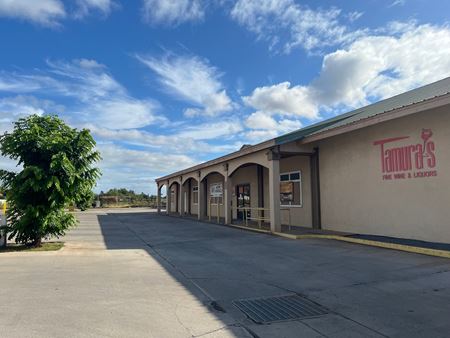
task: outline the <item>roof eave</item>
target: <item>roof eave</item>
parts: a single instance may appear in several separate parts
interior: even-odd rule
[[[388,111],[363,119],[341,126],[320,132],[304,137],[301,141],[302,144],[306,144],[318,141],[335,136],[384,122],[399,118],[431,109],[436,108],[450,104],[450,93],[446,94],[415,103]]]

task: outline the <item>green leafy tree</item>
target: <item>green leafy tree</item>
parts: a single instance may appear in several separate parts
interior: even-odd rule
[[[80,210],[84,211],[91,207],[93,203],[95,198],[95,193],[90,190],[89,190],[84,193],[81,194],[79,200],[78,198],[77,206]]]
[[[13,132],[3,134],[0,138],[0,153],[18,162],[23,167],[19,173],[0,170],[0,179],[3,183],[6,190],[9,207],[7,216],[8,222],[9,239],[15,238],[16,242],[40,246],[42,238],[58,237],[64,235],[65,231],[76,224],[75,216],[65,211],[66,207],[81,200],[86,191],[91,191],[100,175],[99,169],[93,167],[94,163],[100,160],[100,155],[95,149],[95,142],[87,129],[78,130],[71,128],[56,116],[42,116],[33,115],[16,121]]]

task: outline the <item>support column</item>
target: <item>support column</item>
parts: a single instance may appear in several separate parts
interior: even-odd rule
[[[229,175],[227,173],[224,179],[224,208],[225,224],[231,224],[232,222],[232,195],[233,189],[232,178],[227,176]]]
[[[260,165],[257,165],[257,174],[258,202],[258,207],[260,208],[264,208],[264,167]],[[264,210],[263,210],[257,215],[263,217],[264,217]]]
[[[201,220],[205,212],[204,208],[205,206],[205,202],[204,202],[206,197],[205,194],[205,183],[202,181],[200,181],[200,177],[199,176],[198,187],[198,219]]]
[[[158,182],[157,184],[157,198],[156,202],[157,206],[157,213],[160,214],[161,212],[161,188]]]
[[[182,216],[184,212],[184,189],[180,179],[179,190],[179,194],[178,198],[179,204],[179,215]]]
[[[191,201],[192,195],[192,179],[189,179],[188,182],[188,186],[187,199],[188,197],[187,204],[187,208],[186,212],[188,215],[192,215],[191,205],[192,203],[192,199]]]
[[[272,156],[269,156],[269,194],[270,216],[270,227],[272,232],[281,232],[281,227],[280,204],[280,166],[279,155],[276,153],[272,153]]]
[[[310,158],[311,176],[311,181],[312,213],[312,225],[314,229],[322,229],[321,220],[321,215],[320,192],[320,181],[319,158],[319,148],[314,148],[314,152]]]
[[[170,183],[171,182],[167,181],[166,190],[166,214],[168,215],[170,214],[171,204],[171,190]]]

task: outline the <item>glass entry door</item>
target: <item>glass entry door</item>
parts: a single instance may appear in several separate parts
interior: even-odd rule
[[[236,187],[237,205],[238,210],[237,211],[237,219],[242,220],[246,219],[243,217],[246,216],[246,218],[250,218],[250,210],[243,210],[239,208],[250,208],[251,204],[250,203],[250,184],[243,184],[241,185],[237,185]]]

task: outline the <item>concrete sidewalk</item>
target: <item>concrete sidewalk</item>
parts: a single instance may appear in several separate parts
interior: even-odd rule
[[[209,304],[209,299],[193,285],[180,283],[184,276],[155,254],[150,255],[147,246],[117,219],[100,226],[97,213],[88,212],[80,215],[81,224],[65,238],[66,245],[60,252],[18,253],[5,253],[0,256],[0,337],[187,337],[197,336],[212,337],[251,337],[242,327],[234,326],[234,322],[228,315],[215,311]],[[103,226],[107,227],[108,246],[114,237],[119,247],[126,243],[127,249],[109,250],[105,244]]]
[[[65,238],[67,245],[61,252],[1,254],[0,263],[0,337],[94,337],[102,336],[125,337],[230,337],[448,337],[450,330],[450,260],[325,240],[309,239],[298,241],[185,219],[162,216],[143,210],[90,211],[78,214],[81,224]],[[329,309],[329,315],[258,326],[231,303],[240,299],[286,295],[301,294]]]

